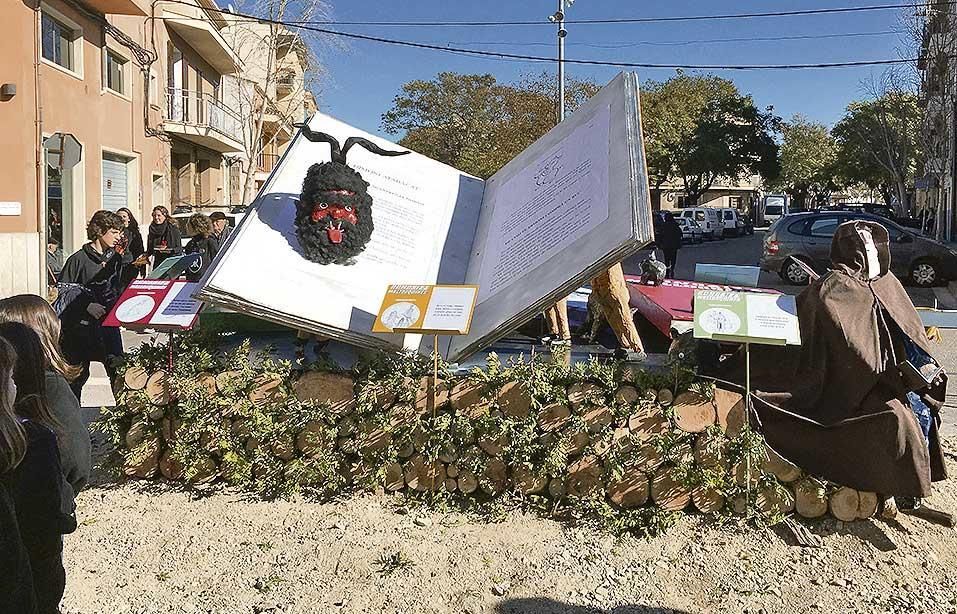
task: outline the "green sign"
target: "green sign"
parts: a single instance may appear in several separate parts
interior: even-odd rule
[[[694,298],[694,337],[723,341],[780,345],[801,345],[800,331],[796,308],[795,297],[780,294],[740,292],[716,290],[696,290]]]

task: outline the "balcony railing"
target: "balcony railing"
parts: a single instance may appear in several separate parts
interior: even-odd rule
[[[167,107],[166,120],[199,127],[211,129],[236,141],[243,142],[243,123],[240,116],[209,94],[192,91],[180,88],[167,88]]]
[[[258,168],[260,172],[268,173],[272,171],[277,163],[279,158],[279,154],[263,152],[258,155]]]

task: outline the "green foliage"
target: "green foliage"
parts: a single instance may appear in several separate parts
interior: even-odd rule
[[[837,143],[825,125],[811,122],[801,115],[797,115],[782,127],[783,140],[780,151],[781,165],[781,173],[775,182],[775,189],[783,190],[791,195],[797,208],[801,209],[812,207],[827,201],[829,194],[836,187],[835,176],[837,172],[838,150]]]
[[[392,108],[382,115],[382,128],[389,134],[403,134],[399,144],[479,177],[488,178],[556,124],[556,87],[553,77],[545,73],[510,84],[499,83],[493,75],[461,74],[443,71],[430,81],[418,80],[404,84],[401,92],[394,99]],[[573,110],[600,88],[594,82],[570,79],[566,83],[566,109]]]
[[[646,82],[642,94],[643,127],[649,170],[653,184],[659,185],[672,178],[681,178],[687,195],[694,203],[720,177],[734,180],[746,175],[759,175],[768,180],[774,179],[780,171],[775,135],[780,131],[780,119],[769,110],[762,112],[756,108],[751,97],[740,94],[733,82],[713,75],[687,75],[680,72],[666,82]]]
[[[913,179],[917,172],[917,163],[921,155],[920,138],[922,127],[922,115],[915,94],[906,91],[888,90],[879,96],[868,100],[851,102],[844,116],[834,127],[832,132],[839,146],[838,158],[839,162],[838,172],[846,184],[862,184],[872,189],[879,189],[890,203],[891,196],[896,196],[899,203],[906,203],[907,183]]]
[[[476,388],[481,401],[460,412],[448,404],[428,408],[423,386],[432,370],[431,361],[414,355],[380,354],[366,358],[347,374],[354,383],[355,406],[348,410],[296,397],[295,381],[317,363],[294,365],[265,353],[251,357],[248,343],[227,354],[216,351],[217,338],[188,333],[177,339],[172,374],[168,379],[173,402],[157,415],[145,391],[123,391],[116,407],[106,409],[99,426],[123,455],[126,465],[141,463],[150,453],[149,441],[164,441],[164,452],[190,484],[218,479],[267,499],[301,494],[322,500],[346,494],[353,489],[382,489],[388,467],[406,466],[413,451],[427,463],[438,461],[478,477],[480,482],[493,459],[479,447],[493,444],[501,449],[497,456],[513,472],[523,470],[542,484],[568,475],[570,441],[574,435],[587,432],[590,439],[582,454],[601,458],[602,483],[618,479],[632,466],[636,442],[620,434],[621,427],[638,408],[661,411],[654,398],[662,388],[676,395],[689,390],[708,397],[713,386],[699,380],[681,361],[662,372],[651,372],[594,360],[569,367],[554,362],[517,360],[505,364],[492,354],[485,367],[457,379],[441,364],[439,373],[444,385],[465,384]],[[675,516],[654,508],[621,511],[607,502],[601,489],[593,496],[552,499],[514,489],[492,494],[479,491],[469,496],[443,489],[421,493],[406,488],[406,501],[443,509],[472,509],[489,520],[517,507],[593,521],[613,530],[652,535],[670,526]],[[726,471],[700,469],[690,458],[694,436],[671,429],[652,441],[664,462],[688,489],[706,485],[732,497],[736,487]],[[168,348],[150,342],[131,354],[126,367],[140,367],[150,373],[168,368]],[[582,406],[553,431],[545,433],[540,423],[542,411],[569,403],[568,390],[576,384],[582,393]],[[749,431],[729,445],[730,462],[764,451],[760,437]],[[511,410],[500,395],[504,386],[517,384],[530,403],[529,412]],[[127,434],[135,423],[147,442],[127,450]],[[624,383],[637,389],[639,400],[627,403],[616,394]],[[604,412],[612,416],[586,425],[587,411]]]

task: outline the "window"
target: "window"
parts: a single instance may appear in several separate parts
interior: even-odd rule
[[[706,221],[706,216],[704,211],[695,211],[695,219],[700,222]]]
[[[43,58],[68,70],[77,71],[78,64],[75,52],[75,42],[79,37],[78,31],[66,25],[46,12],[42,12],[41,25],[42,52]]]
[[[117,93],[127,95],[126,71],[128,60],[110,49],[105,50],[104,67],[104,83],[107,89]]]
[[[726,220],[733,220],[734,218],[734,212],[730,211],[724,211],[723,213],[725,221]]]
[[[813,237],[827,238],[833,236],[840,221],[837,217],[824,217],[812,221],[808,228],[808,234]]]

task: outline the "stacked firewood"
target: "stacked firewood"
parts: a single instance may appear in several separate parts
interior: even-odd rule
[[[872,517],[877,511],[877,495],[816,480],[768,448],[756,455],[731,454],[736,442],[746,431],[744,401],[741,394],[707,386],[677,393],[670,389],[644,389],[626,378],[613,390],[593,381],[574,382],[547,402],[535,398],[525,381],[510,381],[493,389],[487,382],[469,379],[441,380],[407,378],[398,391],[367,383],[380,419],[367,421],[360,411],[355,381],[348,375],[308,370],[289,385],[278,377],[262,377],[243,387],[236,371],[197,374],[191,384],[205,395],[235,398],[254,405],[293,396],[300,401],[321,404],[328,409],[325,419],[306,421],[298,431],[266,442],[248,418],[223,412],[221,430],[240,441],[246,453],[266,450],[281,462],[335,454],[347,475],[375,475],[384,491],[448,492],[471,496],[494,497],[508,490],[553,498],[603,495],[618,508],[636,508],[652,503],[669,512],[690,509],[709,514],[725,510],[743,514],[750,506],[770,515],[795,512],[808,519],[829,514],[844,521]],[[125,473],[131,477],[185,480],[184,463],[172,450],[181,424],[175,410],[177,401],[167,373],[132,367],[125,372],[119,399],[126,404],[131,423],[125,434]],[[468,425],[492,417],[505,423],[534,421],[534,434],[542,444],[560,448],[561,468],[544,469],[513,460],[508,428],[491,434],[479,428],[464,428],[444,440],[429,430],[430,420],[445,413]],[[210,436],[208,457],[190,460],[189,481],[199,483],[215,480],[220,472],[215,440]]]

